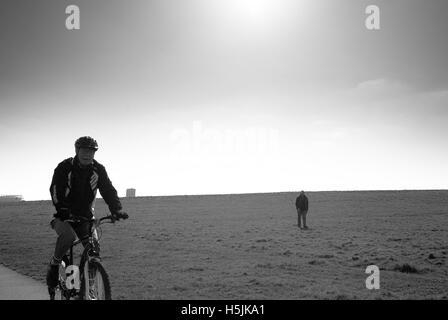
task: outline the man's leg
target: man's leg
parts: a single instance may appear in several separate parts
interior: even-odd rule
[[[54,253],[54,258],[59,261],[61,261],[63,256],[71,246],[76,239],[76,234],[69,222],[62,221],[59,219],[55,219],[53,227],[56,232],[58,236]]]
[[[303,221],[304,229],[308,229],[307,223],[306,222],[307,210],[303,210],[305,211],[302,211],[302,215]]]
[[[298,221],[298,228],[301,228],[301,214],[300,209],[297,209]]]
[[[52,258],[48,269],[46,278],[48,286],[53,288],[57,285],[59,268],[59,265],[64,255],[71,246],[76,239],[76,235],[73,229],[68,222],[61,221],[60,219],[56,218],[51,223],[52,227],[56,232],[58,236],[56,243],[54,254]]]
[[[89,235],[90,222],[84,222],[82,223],[77,225],[74,230],[78,238],[81,239],[88,235]],[[89,240],[88,238],[82,241],[82,245],[85,247],[88,244]]]

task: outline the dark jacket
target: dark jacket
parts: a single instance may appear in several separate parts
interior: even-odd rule
[[[88,218],[93,217],[94,208],[97,191],[99,189],[101,195],[109,207],[111,212],[116,212],[121,210],[122,206],[118,197],[117,192],[108,176],[104,166],[94,160],[92,164],[83,169],[80,165],[78,157],[66,159],[59,164],[54,171],[50,189],[52,200],[57,212],[54,216],[63,220],[68,218],[69,214],[81,216]]]
[[[302,194],[298,196],[296,200],[296,209],[300,209],[301,211],[308,210],[308,198],[303,194],[302,196]]]

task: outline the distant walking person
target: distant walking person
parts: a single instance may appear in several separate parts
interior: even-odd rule
[[[304,192],[305,191],[301,191],[299,196],[297,197],[296,202],[296,207],[298,215],[298,226],[301,230],[302,228],[302,219],[303,221],[303,229],[308,229],[306,222],[306,217],[308,210],[308,199]]]

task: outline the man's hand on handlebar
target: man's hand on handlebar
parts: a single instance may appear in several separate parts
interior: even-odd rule
[[[127,219],[129,217],[127,213],[122,211],[117,211],[119,212],[111,212],[112,220],[112,222],[119,221],[117,220],[123,219]]]

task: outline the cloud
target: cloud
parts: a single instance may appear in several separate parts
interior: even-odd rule
[[[405,94],[412,92],[412,88],[407,84],[403,82],[397,80],[393,80],[384,78],[379,78],[365,81],[360,83],[356,86],[356,92],[363,95],[367,95],[380,98],[388,98]]]
[[[448,90],[438,90],[440,91],[435,91],[429,92],[428,91],[427,96],[433,99],[438,100],[445,102],[448,102]]]
[[[448,117],[448,90],[440,90],[438,91],[433,91],[423,92],[417,95],[411,100],[409,101],[409,105],[415,106],[414,108],[419,110],[419,115],[421,119],[428,118],[432,118],[438,121],[443,121],[445,124]],[[446,124],[443,125],[446,127]]]

